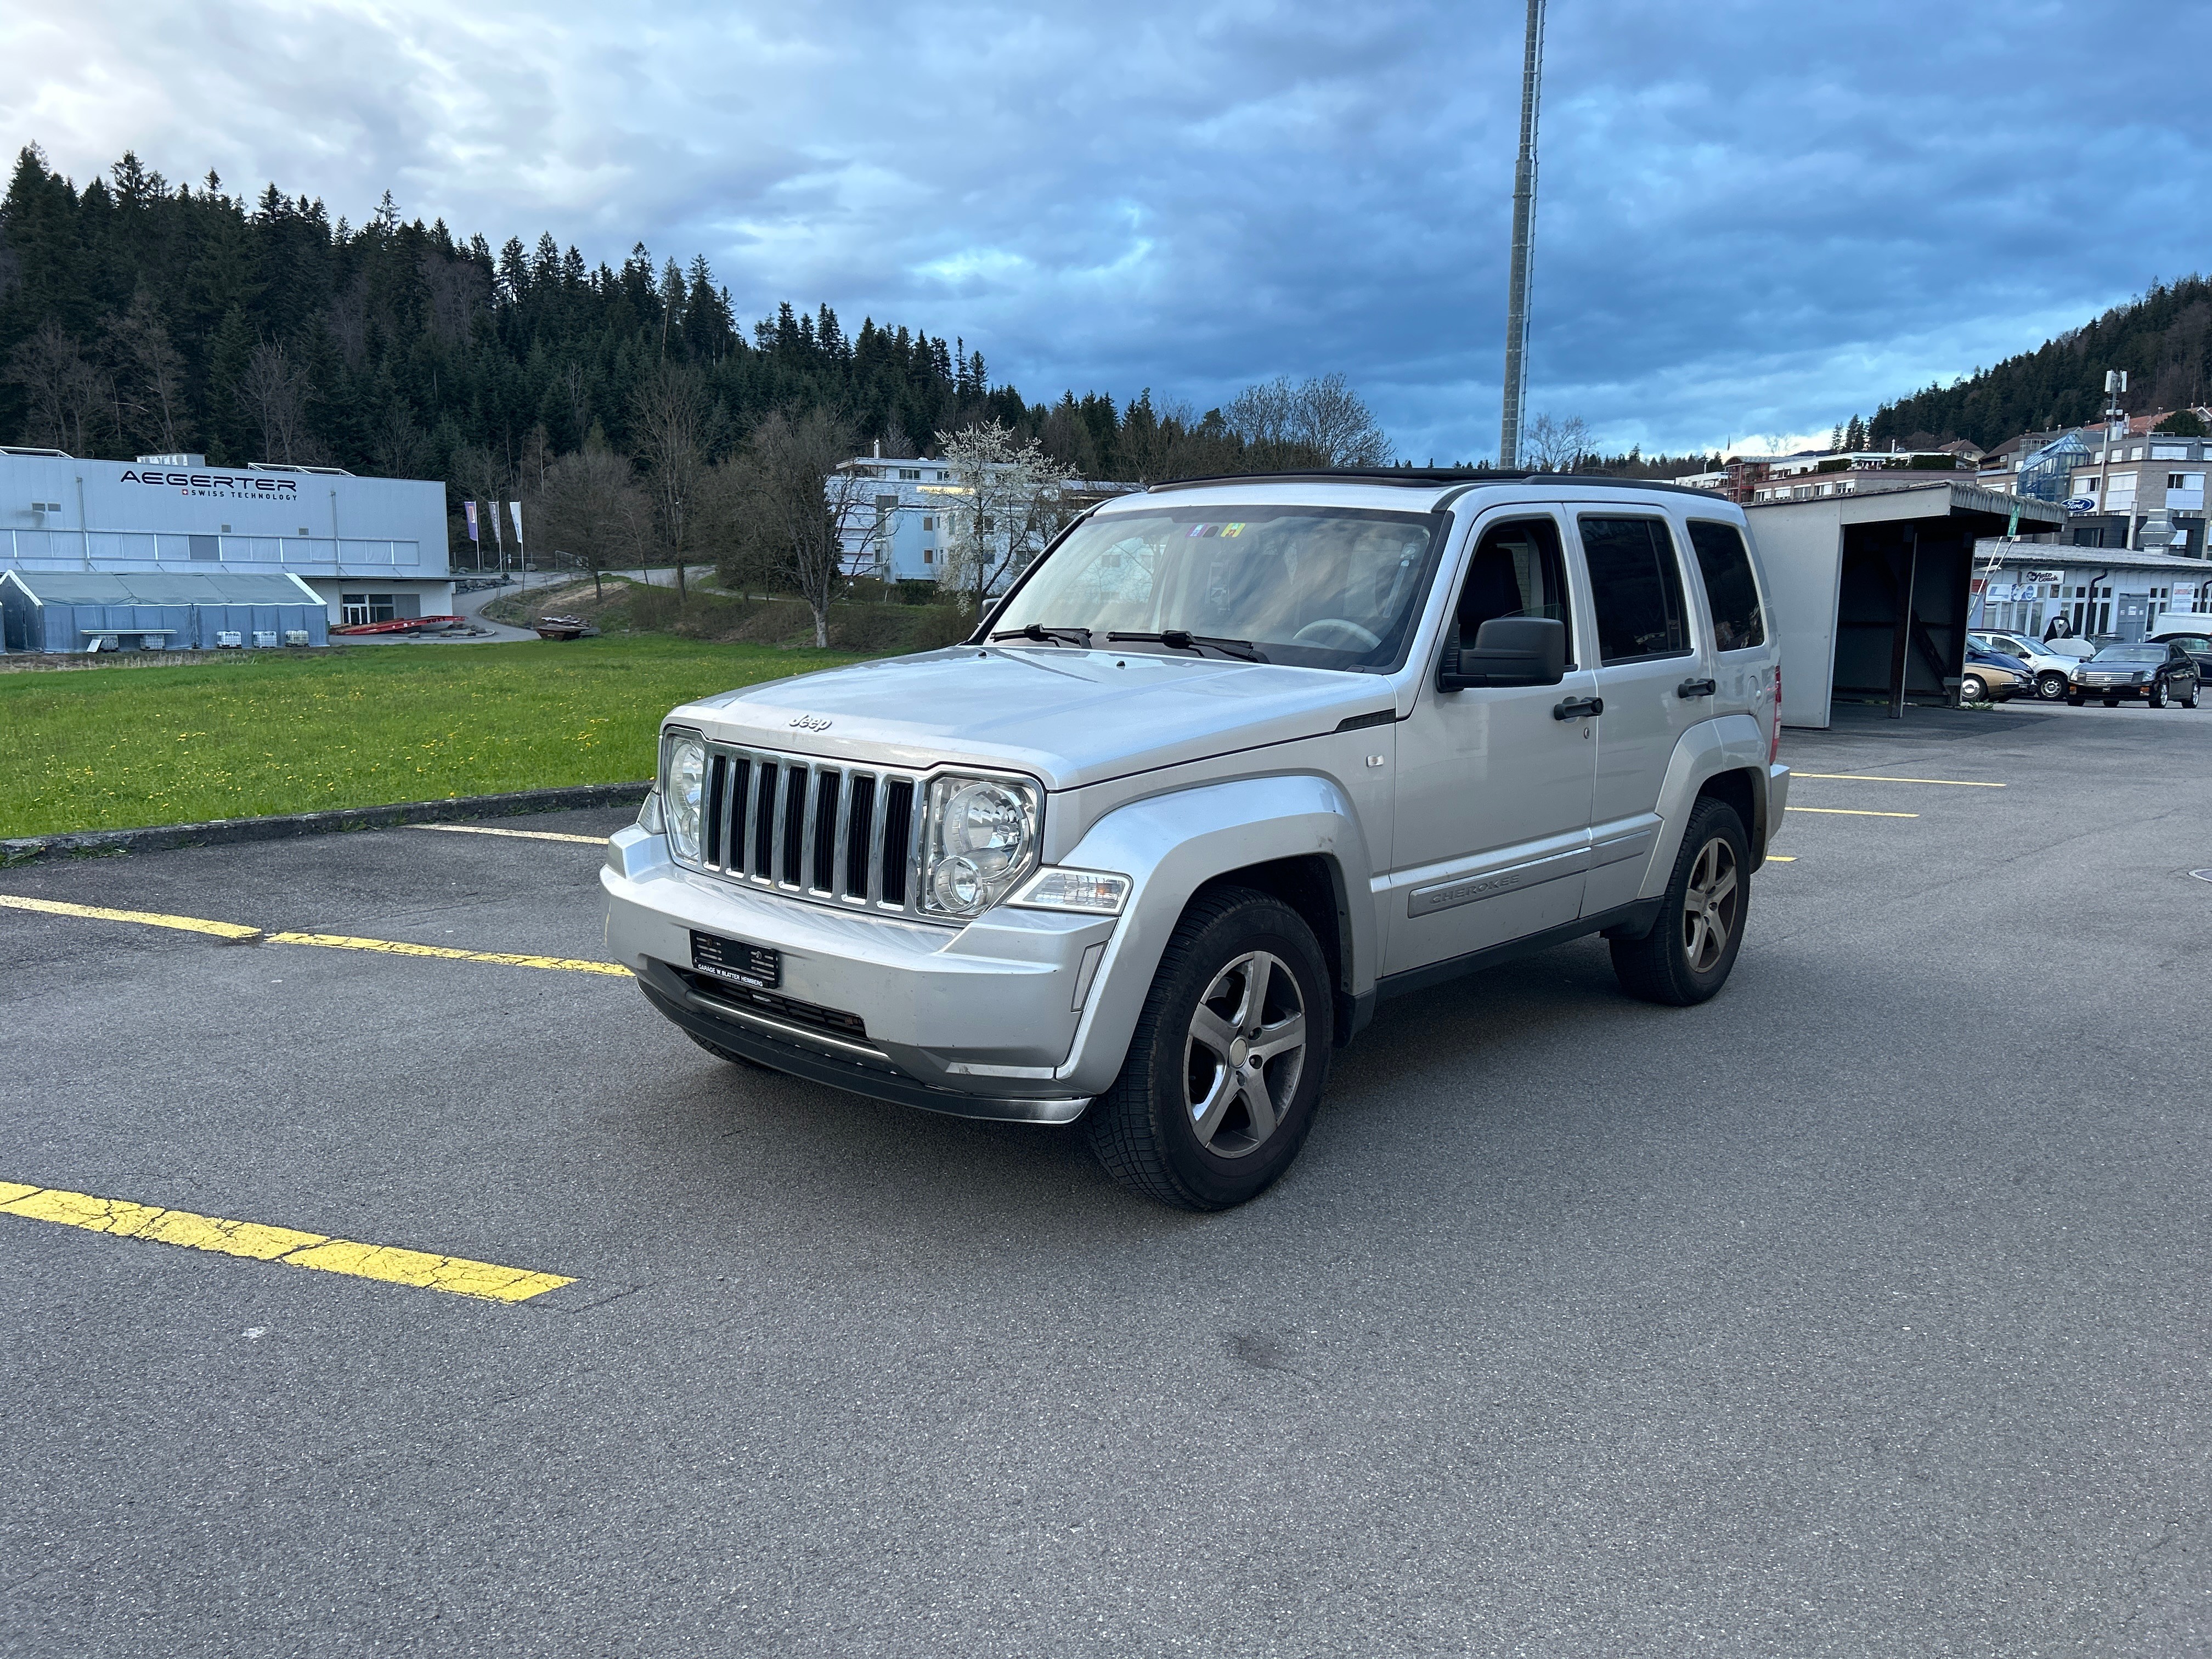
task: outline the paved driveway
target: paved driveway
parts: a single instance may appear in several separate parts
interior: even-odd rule
[[[1,1649],[27,1654],[1966,1654],[2204,1652],[2212,1644],[2212,1399],[2204,1003],[2212,860],[2212,712],[1914,714],[1785,740],[1801,777],[1731,988],[1691,1012],[1626,1001],[1593,942],[1393,1004],[1340,1065],[1319,1126],[1291,1176],[1245,1210],[1203,1218],[1157,1210],[1109,1184],[1072,1133],[975,1124],[907,1112],[718,1063],[649,1013],[629,981],[605,973],[590,842],[410,830],[0,872],[0,894],[258,927],[262,944],[70,912],[0,909],[0,1184],[189,1212],[189,1223],[113,1211],[120,1231],[244,1222],[326,1242],[246,1255],[174,1245],[0,1213]],[[421,1288],[458,1260],[574,1281],[517,1302]],[[589,837],[615,819],[580,813],[498,825]]]

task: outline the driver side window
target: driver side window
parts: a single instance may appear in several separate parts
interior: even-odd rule
[[[1505,617],[1534,617],[1557,620],[1567,624],[1568,653],[1572,658],[1574,634],[1570,614],[1563,554],[1557,526],[1549,517],[1510,521],[1492,526],[1484,534],[1471,560],[1455,607],[1461,641],[1472,647],[1482,623]]]

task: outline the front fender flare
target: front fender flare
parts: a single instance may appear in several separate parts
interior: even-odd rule
[[[1102,1093],[1117,1076],[1165,948],[1189,901],[1205,884],[1237,869],[1281,859],[1319,854],[1334,866],[1340,898],[1342,988],[1355,994],[1372,987],[1377,946],[1374,907],[1366,901],[1373,867],[1359,817],[1344,789],[1322,775],[1293,774],[1206,785],[1146,798],[1104,815],[1060,862],[1066,866],[1116,872],[1132,877],[1133,887],[1123,916],[1106,949],[1067,1060],[1056,1074],[1074,1093]]]

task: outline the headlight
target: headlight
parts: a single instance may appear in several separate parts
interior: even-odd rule
[[[950,775],[934,778],[928,787],[921,902],[925,910],[947,915],[974,916],[995,904],[1034,867],[1038,855],[1040,805],[1034,787],[1019,781]]]
[[[696,862],[700,857],[706,759],[702,740],[694,733],[672,732],[665,738],[662,795],[662,811],[672,852],[678,860]]]
[[[1117,873],[1057,867],[1042,870],[1024,885],[1010,902],[1016,907],[1102,915],[1118,915],[1122,910],[1133,884],[1129,876]]]

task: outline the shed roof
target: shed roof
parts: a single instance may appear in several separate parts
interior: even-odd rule
[[[2172,555],[2154,550],[2083,547],[2051,543],[2007,542],[2000,538],[1982,538],[1976,544],[1976,560],[2003,568],[2063,568],[2076,569],[2141,570],[2191,574],[2199,577],[2212,575],[2212,564],[2203,558]]]
[[[296,576],[280,573],[261,574],[152,572],[33,571],[10,568],[3,574],[40,603],[73,605],[325,605],[323,599]]]
[[[2022,524],[2038,523],[2054,528],[2066,521],[2065,509],[2056,505],[1986,489],[1963,477],[1911,483],[1902,474],[1896,483],[1883,479],[1871,487],[1863,484],[1851,492],[1832,496],[1755,503],[1745,507],[1748,514],[1812,518],[1832,514],[1838,522],[1855,525],[1954,517],[1988,517],[2008,522],[2015,510]]]

